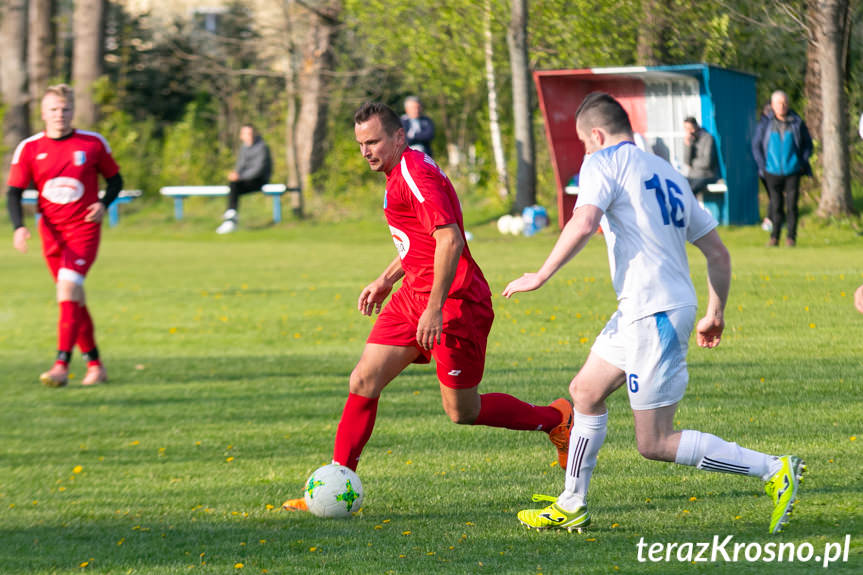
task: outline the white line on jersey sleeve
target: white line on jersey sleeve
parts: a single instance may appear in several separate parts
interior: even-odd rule
[[[406,183],[407,183],[413,194],[418,200],[421,203],[425,201],[423,196],[408,170],[404,157],[402,157],[400,164],[401,169],[401,173]]]

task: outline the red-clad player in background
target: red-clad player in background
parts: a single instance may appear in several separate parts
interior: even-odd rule
[[[40,376],[41,383],[53,387],[63,387],[68,381],[68,365],[75,343],[87,359],[88,367],[82,385],[92,385],[107,381],[106,372],[100,360],[94,336],[93,322],[86,305],[84,279],[96,257],[99,245],[102,218],[108,207],[121,191],[123,182],[109,146],[100,134],[72,129],[71,123],[74,113],[74,94],[68,85],[56,85],[48,88],[41,102],[41,111],[45,130],[21,142],[14,153],[8,181],[8,209],[14,230],[13,245],[19,252],[26,252],[30,233],[23,223],[21,202],[23,190],[33,182],[38,190],[39,228],[43,246],[43,253],[56,284],[59,309],[57,358],[52,368]],[[108,181],[104,198],[99,199],[99,173]]]
[[[386,385],[412,363],[428,363],[434,356],[444,410],[454,423],[546,432],[558,450],[558,460],[565,469],[573,407],[567,399],[558,399],[548,406],[535,406],[503,393],[478,394],[478,386],[483,375],[487,338],[494,317],[489,286],[466,245],[460,203],[448,178],[429,156],[407,147],[401,121],[392,109],[380,103],[365,103],[354,115],[356,140],[371,169],[386,174],[384,211],[398,255],[377,279],[362,290],[358,300],[358,310],[365,315],[379,314],[360,359],[350,376],[349,393],[336,434],[333,461],[355,470],[361,453],[374,428],[379,396]],[[284,503],[286,509],[306,509],[304,499],[293,499]],[[381,312],[381,306],[397,282],[405,280]]]

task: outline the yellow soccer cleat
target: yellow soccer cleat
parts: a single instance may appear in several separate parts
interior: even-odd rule
[[[531,498],[535,501],[551,501],[552,504],[542,509],[529,509],[520,511],[517,516],[520,522],[529,529],[533,528],[538,530],[549,529],[564,529],[570,532],[574,530],[580,533],[590,524],[590,516],[585,505],[571,512],[565,510],[558,506],[556,497],[536,494]]]
[[[769,530],[771,534],[779,533],[788,523],[797,500],[797,494],[802,475],[806,469],[805,463],[798,456],[787,455],[780,457],[782,468],[765,483],[765,491],[771,498],[774,504]]]

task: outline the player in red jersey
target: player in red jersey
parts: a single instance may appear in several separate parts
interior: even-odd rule
[[[384,211],[398,254],[377,279],[363,289],[358,300],[358,310],[365,315],[379,314],[360,359],[350,377],[348,398],[336,433],[333,461],[355,470],[362,450],[373,432],[380,392],[411,363],[428,363],[434,356],[444,410],[454,423],[546,432],[558,450],[559,463],[565,468],[572,417],[571,403],[560,398],[548,406],[535,406],[503,393],[478,394],[478,386],[483,375],[487,338],[493,319],[490,288],[466,244],[459,200],[448,178],[429,156],[408,148],[400,119],[391,108],[377,102],[362,105],[354,116],[356,140],[371,169],[386,174]],[[289,509],[306,509],[303,499],[293,499],[283,505]],[[382,304],[400,279],[405,280],[381,312]]]
[[[87,359],[88,367],[82,385],[93,385],[107,381],[106,372],[100,360],[94,336],[93,322],[87,307],[83,285],[86,274],[96,258],[99,244],[102,219],[108,207],[122,189],[123,181],[107,143],[100,134],[73,129],[71,124],[74,113],[74,94],[69,86],[63,84],[47,88],[41,103],[42,118],[45,124],[45,130],[21,142],[14,152],[8,182],[8,209],[14,230],[13,245],[19,252],[26,252],[30,233],[23,223],[21,202],[23,190],[34,182],[39,194],[38,209],[41,214],[39,225],[45,259],[56,283],[59,312],[57,358],[52,368],[40,376],[41,383],[53,387],[63,387],[68,381],[68,365],[75,343]],[[100,173],[107,181],[105,196],[99,199],[98,177]]]

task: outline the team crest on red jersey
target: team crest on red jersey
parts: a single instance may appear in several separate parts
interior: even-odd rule
[[[74,159],[74,166],[83,166],[86,162],[86,151],[74,151],[73,157]]]

